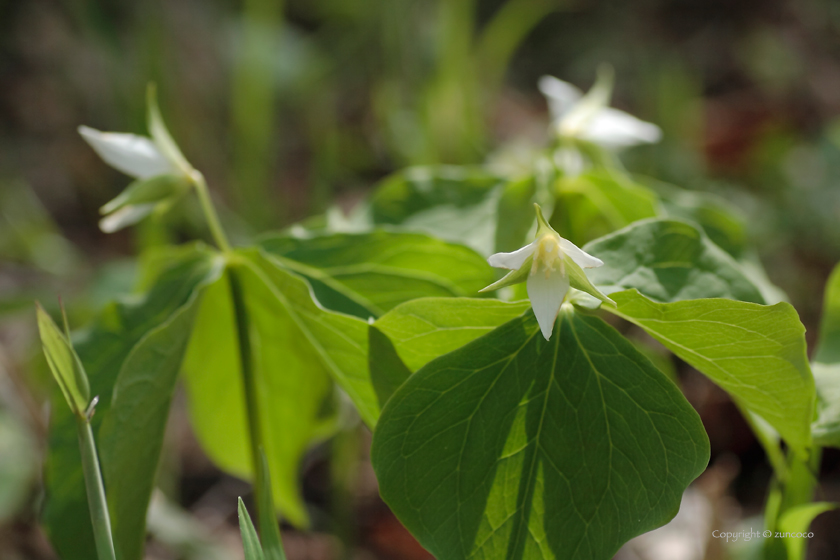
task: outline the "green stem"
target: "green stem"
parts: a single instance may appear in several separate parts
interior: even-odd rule
[[[224,232],[214,206],[210,197],[206,181],[201,173],[194,169],[190,174],[202,207],[203,212],[208,225],[215,242],[221,251],[226,253],[230,251],[231,247]]]
[[[91,426],[87,418],[77,415],[77,426],[85,483],[96,547],[99,560],[115,560],[115,553],[108,509],[101,473]]]
[[[263,496],[264,464],[261,457],[261,449],[264,449],[258,394],[250,332],[250,322],[244,299],[244,294],[239,277],[235,270],[229,268],[228,273],[231,293],[235,316],[238,341],[241,371],[242,376],[249,433],[249,441],[254,474],[253,483],[255,496]],[[257,499],[257,514],[260,521],[259,526],[263,525],[262,520],[268,515],[274,516],[274,512],[266,512]]]

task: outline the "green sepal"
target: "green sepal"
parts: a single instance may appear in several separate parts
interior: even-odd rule
[[[40,304],[36,302],[38,326],[44,353],[51,371],[63,394],[72,412],[78,416],[84,416],[90,399],[90,391],[87,376],[80,360],[68,338],[59,328]],[[64,322],[67,324],[65,315]]]
[[[185,192],[189,185],[188,181],[184,176],[165,174],[146,179],[135,180],[119,195],[100,208],[100,213],[104,215],[110,214],[128,205],[153,204],[165,201]]]
[[[164,122],[159,109],[157,101],[156,87],[153,83],[149,83],[147,90],[147,115],[149,132],[153,140],[164,156],[187,176],[191,176],[194,170],[182,153],[179,147],[170,134]]]

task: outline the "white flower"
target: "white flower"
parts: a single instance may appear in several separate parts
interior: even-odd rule
[[[575,86],[551,76],[543,76],[538,83],[539,89],[547,98],[554,128],[560,137],[587,141],[614,150],[639,144],[659,142],[662,132],[656,125],[645,122],[627,113],[608,106],[612,90],[612,72],[608,70],[600,70],[596,85],[585,95]]]
[[[569,241],[561,237],[545,220],[539,206],[535,204],[539,226],[533,242],[511,253],[497,253],[489,257],[488,262],[493,267],[507,269],[512,271],[501,280],[483,289],[487,291],[520,282],[525,281],[529,298],[542,333],[546,340],[550,338],[558,312],[569,289],[573,268],[594,268],[605,264],[601,260],[588,254]],[[589,291],[594,290],[598,297],[607,299],[591,286],[581,286]]]
[[[118,170],[134,178],[145,179],[164,174],[174,174],[179,173],[177,167],[163,155],[153,140],[147,137],[126,133],[103,132],[86,126],[81,126],[77,129],[83,138],[106,163]]]
[[[104,132],[82,125],[77,129],[84,139],[104,161],[114,168],[136,179],[125,191],[100,209],[104,217],[100,222],[100,229],[106,233],[111,233],[137,222],[156,211],[165,211],[196,179],[196,172],[184,157],[166,129],[156,104],[154,88],[150,86],[148,100],[150,138],[128,133]]]

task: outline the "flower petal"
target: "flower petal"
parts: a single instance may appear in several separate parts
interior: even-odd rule
[[[566,255],[573,260],[576,264],[582,268],[595,268],[604,265],[603,261],[587,253],[568,240],[561,237],[560,240],[560,244],[561,248]]]
[[[493,267],[513,270],[517,270],[522,267],[526,260],[532,255],[536,248],[536,241],[531,243],[513,252],[507,253],[498,253],[491,255],[488,259],[488,263]]]
[[[580,89],[569,83],[558,79],[552,76],[545,75],[540,78],[538,82],[538,88],[547,99],[552,120],[557,120],[563,117],[571,108],[583,95]]]
[[[644,143],[657,143],[661,138],[661,130],[655,125],[641,120],[625,112],[612,108],[606,107],[599,111],[589,119],[579,134],[579,138],[592,142],[607,148],[617,149]]]
[[[527,284],[527,289],[531,304],[542,333],[547,341],[551,336],[557,315],[564,298],[569,288],[569,278],[557,270],[546,275],[542,269],[528,277]]]
[[[173,166],[160,152],[152,140],[146,137],[125,133],[116,133],[102,132],[86,126],[80,126],[78,131],[87,142],[104,161],[116,169],[133,177],[144,179],[163,174],[177,172]]]

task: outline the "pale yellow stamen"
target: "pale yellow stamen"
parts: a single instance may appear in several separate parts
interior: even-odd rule
[[[550,234],[545,234],[538,242],[534,254],[530,274],[534,276],[541,267],[544,271],[547,280],[551,272],[555,271],[558,265],[561,276],[565,276],[564,258],[564,254],[559,242],[559,236]]]

